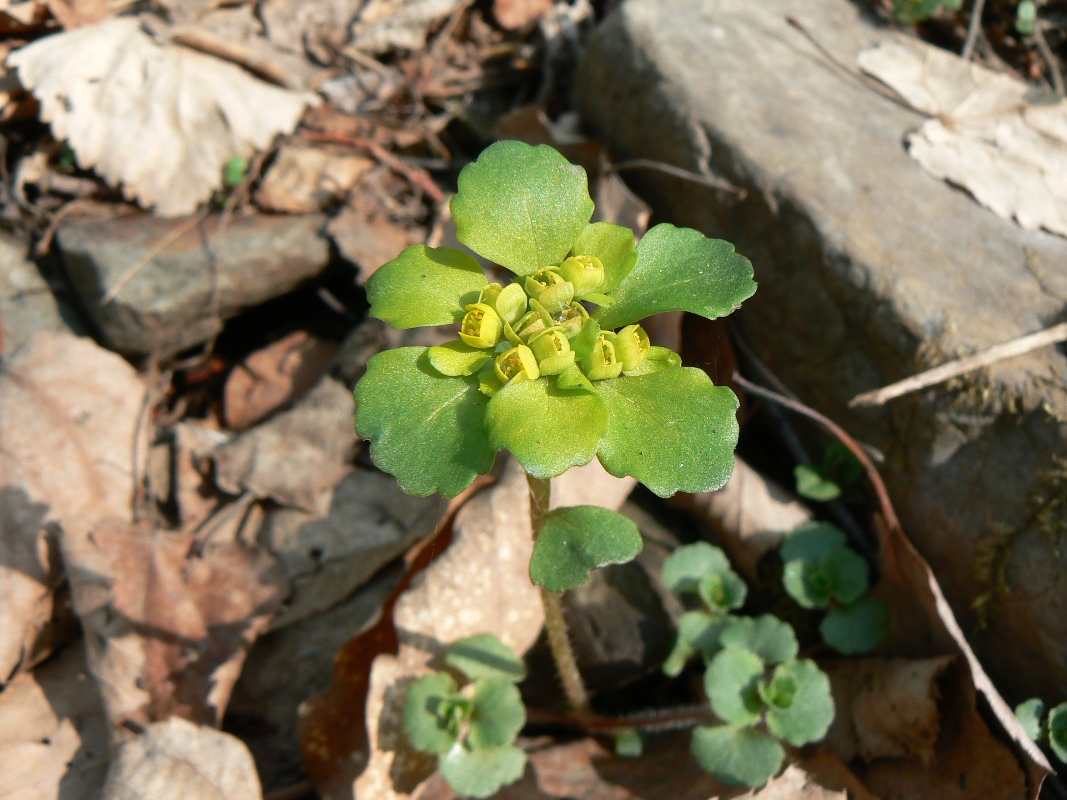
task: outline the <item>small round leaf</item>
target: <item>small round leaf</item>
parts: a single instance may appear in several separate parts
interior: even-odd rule
[[[483,678],[498,678],[513,682],[522,681],[526,675],[524,662],[518,658],[512,648],[491,633],[482,633],[458,640],[449,645],[444,658],[445,663],[472,681]]]
[[[829,523],[818,521],[803,523],[785,537],[780,547],[780,557],[784,563],[798,559],[810,563],[815,563],[826,553],[847,545],[847,537],[840,529]]]
[[[1048,726],[1049,744],[1057,758],[1062,762],[1067,763],[1067,702],[1053,708],[1049,713],[1047,725]]]
[[[721,573],[715,573],[704,577],[701,581],[698,588],[698,594],[708,608],[725,613],[743,606],[747,593],[747,587],[743,580],[731,569]]]
[[[771,733],[791,744],[798,746],[820,739],[826,734],[833,719],[835,710],[828,677],[811,660],[797,660],[780,665],[775,671],[772,682],[790,686],[791,701],[783,707],[777,704],[768,705],[766,711],[766,723]]]
[[[427,357],[432,367],[443,375],[452,377],[473,375],[479,371],[493,358],[494,354],[492,350],[475,348],[459,340],[446,343],[442,345],[430,347],[427,352]]]
[[[730,561],[723,550],[706,542],[697,542],[676,548],[664,561],[662,568],[663,580],[670,590],[681,593],[698,593],[700,580],[708,575],[730,571]]]
[[[831,479],[824,477],[815,466],[808,464],[802,464],[794,467],[794,475],[797,495],[819,502],[827,502],[838,498],[841,494],[841,487]]]
[[[370,457],[380,469],[395,476],[404,492],[423,497],[439,490],[446,497],[455,496],[467,488],[477,475],[488,472],[495,458],[495,449],[490,447],[484,424],[488,398],[480,392],[476,378],[443,376],[431,367],[425,355],[427,348],[409,347],[383,351],[369,360],[366,373],[355,388],[357,434],[370,442]]]
[[[520,779],[525,771],[527,758],[525,752],[512,745],[483,749],[470,750],[458,743],[439,759],[439,770],[453,789],[461,795],[477,798],[487,798],[495,794],[502,787]]]
[[[601,397],[577,390],[559,390],[546,379],[509,383],[498,391],[489,402],[485,417],[489,441],[493,449],[506,449],[512,453],[530,475],[545,479],[558,476],[573,466],[581,466],[591,461],[608,424],[608,410]]]
[[[758,694],[758,685],[765,665],[757,654],[735,647],[726,647],[712,659],[705,673],[705,690],[713,710],[724,721],[740,725],[752,725],[759,721],[764,705]]]
[[[782,583],[787,593],[801,606],[805,608],[824,608],[829,605],[832,587],[831,580],[817,563],[813,564],[800,559],[796,559],[786,563],[783,570]]]
[[[888,608],[884,601],[876,599],[865,599],[851,606],[831,609],[818,628],[824,641],[838,652],[845,655],[852,655],[870,652],[887,636]]]
[[[623,728],[615,731],[614,737],[615,751],[615,755],[620,758],[632,759],[641,757],[644,749],[644,738],[642,732],[635,728]]]
[[[784,749],[773,737],[752,728],[729,725],[697,727],[692,734],[691,752],[701,767],[724,783],[731,785],[761,786],[780,769],[785,757]]]
[[[513,743],[526,721],[525,709],[518,689],[510,680],[501,678],[478,679],[475,684],[470,717],[469,743],[475,750],[492,748]]]
[[[396,259],[382,266],[371,275],[366,284],[371,316],[389,322],[394,328],[403,329],[424,326],[450,324],[460,319],[466,302],[475,302],[480,291],[488,282],[477,261],[467,253],[448,247],[430,248],[420,244],[406,248]]]
[[[609,473],[618,476],[631,475],[660,497],[668,497],[679,491],[702,492],[721,488],[729,478],[733,468],[733,452],[738,439],[737,399],[729,388],[714,385],[706,373],[699,369],[679,367],[646,374],[598,381],[598,387],[610,414],[610,423],[599,447],[598,456]]]
[[[742,648],[756,654],[767,666],[792,660],[797,654],[799,647],[795,634],[791,626],[770,614],[765,614],[754,618],[750,617],[730,618],[730,624],[720,633],[720,643],[722,647]]]
[[[587,505],[555,509],[545,516],[540,534],[535,542],[530,564],[530,574],[532,582],[554,592],[561,592],[581,585],[589,576],[590,570],[611,564],[627,563],[641,551],[643,543],[637,526],[629,518],[610,509]]]
[[[866,593],[869,587],[869,566],[866,560],[852,549],[846,547],[824,555],[820,561],[820,567],[830,579],[831,587],[831,595],[837,602],[847,605],[856,601]]]
[[[450,715],[441,714],[442,705],[456,694],[457,688],[455,681],[446,673],[436,672],[424,676],[413,682],[406,692],[403,714],[404,729],[412,745],[420,751],[442,754],[446,753],[457,743],[460,732],[458,722]]]
[[[458,177],[458,191],[450,203],[458,240],[478,254],[524,276],[550,265],[560,265],[592,216],[593,206],[584,169],[570,163],[554,149],[546,145],[532,146],[516,141],[500,141],[485,149],[475,162],[466,166]]]
[[[1035,741],[1041,740],[1044,732],[1042,724],[1045,708],[1043,701],[1039,698],[1032,698],[1018,705],[1014,712],[1029,737]]]

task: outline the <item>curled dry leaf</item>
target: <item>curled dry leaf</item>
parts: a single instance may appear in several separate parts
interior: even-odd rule
[[[307,106],[317,103],[315,95],[282,89],[263,82],[228,62],[176,45],[159,45],[143,31],[137,18],[125,17],[43,38],[10,54],[8,64],[17,68],[20,79],[41,102],[42,117],[51,124],[56,139],[67,141],[83,168],[92,168],[111,185],[121,185],[126,196],[166,217],[190,214],[221,185],[223,166],[234,157],[247,158],[270,143],[276,134],[292,132]]]
[[[67,648],[53,659],[30,673],[19,675],[0,694],[0,774],[3,780],[0,796],[22,800],[98,800],[109,762],[108,725],[97,687],[86,670],[84,648],[78,644]]]
[[[233,495],[248,491],[261,498],[270,498],[283,505],[300,508],[323,516],[327,514],[332,490],[350,470],[349,463],[357,444],[352,424],[353,400],[346,386],[331,378],[325,378],[292,409],[238,436],[214,452],[217,486]]]
[[[464,0],[404,0],[400,2],[393,0],[368,0],[360,9],[358,17],[352,22],[352,47],[371,53],[383,53],[391,49],[420,50],[424,47],[430,27],[464,5]]]
[[[109,719],[117,725],[127,721],[144,726],[172,715],[215,725],[220,720],[248,649],[279,608],[288,590],[283,570],[276,560],[262,549],[231,542],[196,552],[197,539],[186,534],[162,532],[144,525],[132,525],[122,521],[106,521],[91,527],[63,531],[62,547],[76,610],[85,631],[90,668],[99,681]]]
[[[333,151],[329,148],[293,144],[282,146],[256,192],[255,200],[260,207],[274,211],[296,213],[320,210],[349,192],[364,173],[375,164],[370,159],[350,153]]]
[[[929,172],[969,191],[979,202],[1004,219],[1013,219],[1026,230],[1042,228],[1067,237],[1067,101],[1053,96],[1044,96],[1023,82],[964,60],[941,48],[912,39],[890,39],[859,54],[859,67],[894,89],[916,109],[931,116],[918,131],[908,136],[909,153]]]
[[[244,744],[233,736],[208,727],[198,726],[177,717],[154,724],[119,748],[110,768],[101,800],[242,800],[258,800],[263,796],[253,760]]]
[[[305,393],[322,377],[337,350],[336,344],[316,338],[304,331],[296,331],[250,355],[234,368],[226,382],[223,398],[227,426],[234,430],[243,430],[265,418],[279,408],[291,403]]]
[[[44,654],[35,652],[35,641],[52,616],[52,594],[61,577],[54,540],[54,526],[66,526],[77,520],[94,520],[106,517],[129,518],[134,485],[135,440],[145,387],[129,363],[87,339],[60,333],[42,332],[35,335],[0,364],[0,682]]]

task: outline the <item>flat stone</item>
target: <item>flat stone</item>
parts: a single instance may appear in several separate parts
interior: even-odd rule
[[[25,241],[6,233],[0,233],[0,331],[3,344],[0,354],[12,352],[35,332],[44,330],[82,332],[80,326],[67,309],[62,308],[35,264],[27,257],[28,246]]]
[[[57,240],[69,278],[86,311],[95,321],[107,346],[127,355],[169,355],[209,340],[221,331],[224,321],[246,308],[285,293],[322,270],[330,260],[328,241],[319,234],[327,219],[319,214],[288,216],[255,215],[230,220],[222,235],[218,236],[219,214],[194,224],[190,218],[164,219],[144,214],[107,220],[73,220],[59,225]],[[110,290],[116,296],[109,302],[103,302]]]
[[[748,192],[743,197],[647,171],[638,185],[662,218],[730,241],[754,263],[759,290],[737,315],[745,337],[763,360],[808,403],[887,452],[884,474],[907,533],[930,563],[972,642],[1009,701],[1037,695],[1055,703],[1067,698],[1067,516],[1053,504],[1067,489],[1067,356],[1051,347],[872,410],[850,410],[846,403],[856,394],[905,377],[931,364],[1036,331],[1061,318],[1067,301],[1067,239],[1021,229],[979,206],[972,198],[926,173],[905,151],[902,140],[924,119],[841,72],[786,17],[791,14],[841,63],[853,66],[860,51],[895,34],[872,24],[847,0],[800,4],[788,0],[693,2],[686,0],[628,0],[591,38],[578,84],[584,120],[610,145],[616,158],[651,158],[701,172],[711,169]],[[1006,591],[994,591],[1001,573]]]

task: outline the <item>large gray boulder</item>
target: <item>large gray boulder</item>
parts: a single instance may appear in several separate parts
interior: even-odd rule
[[[1010,700],[1036,695],[1057,703],[1067,696],[1067,356],[1051,347],[875,409],[850,410],[848,399],[942,360],[1037,330],[1061,318],[1067,303],[1067,240],[1003,222],[962,192],[927,174],[905,151],[903,138],[923,117],[895,104],[832,64],[786,17],[792,13],[842,63],[853,66],[860,51],[896,33],[878,26],[847,0],[801,3],[794,0],[628,0],[592,37],[579,78],[580,106],[586,123],[619,157],[656,159],[698,171],[713,170],[748,191],[744,198],[650,171],[640,183],[662,218],[732,241],[754,263],[759,290],[738,315],[744,334],[763,359],[806,401],[886,451],[885,474],[907,532],[930,563],[983,660]]]

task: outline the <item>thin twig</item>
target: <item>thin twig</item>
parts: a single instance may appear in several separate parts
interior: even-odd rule
[[[849,403],[849,407],[870,406],[879,406],[897,397],[932,386],[971,371],[991,365],[1002,360],[1024,354],[1051,344],[1067,341],[1067,323],[1061,323],[1047,329],[1000,344],[976,354],[952,361],[876,390],[857,395]]]
[[[967,62],[972,58],[974,49],[981,26],[981,21],[985,0],[975,0],[964,44],[961,53],[961,58]]]
[[[180,224],[160,239],[133,264],[126,271],[119,279],[104,295],[100,301],[100,305],[104,306],[112,302],[126,284],[150,261],[157,255],[203,220],[207,215],[207,209]]]
[[[527,708],[527,719],[529,723],[560,725],[580,730],[587,733],[609,733],[616,731],[635,728],[649,732],[660,732],[690,728],[713,721],[715,717],[708,704],[697,705],[635,713],[621,717],[612,717],[595,714],[579,715],[546,709],[534,708]]]
[[[648,169],[666,174],[695,183],[713,188],[719,189],[736,194],[741,200],[746,197],[747,191],[721,178],[702,174],[666,163],[648,159],[638,158],[614,163],[609,165],[608,170],[612,172],[620,172],[635,169]]]
[[[1033,34],[1039,50],[1049,69],[1051,81],[1055,92],[1061,97],[1066,95],[1063,77],[1059,65],[1058,60],[1049,45],[1044,35],[1042,20],[1038,20],[1035,25]]]

